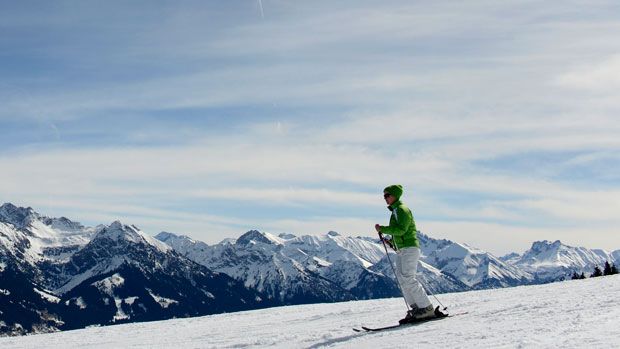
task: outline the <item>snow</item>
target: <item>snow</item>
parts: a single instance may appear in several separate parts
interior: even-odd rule
[[[113,320],[114,321],[128,319],[130,318],[127,314],[126,315],[122,309],[122,304],[123,300],[116,297],[115,298],[115,304],[117,309],[117,313],[114,315]]]
[[[531,279],[530,275],[514,266],[506,263],[491,254],[465,244],[455,243],[445,240],[435,240],[423,235],[423,251],[425,255],[422,260],[429,264],[438,267],[443,271],[455,276],[458,280],[469,286],[473,286],[480,284],[489,279],[505,280],[507,284],[517,281]]]
[[[123,285],[125,281],[117,272],[111,276],[91,284],[96,287],[104,293],[108,295],[113,296],[113,290],[118,287]]]
[[[36,288],[33,288],[34,291],[39,294],[42,298],[47,300],[50,302],[54,303],[58,303],[60,302],[60,298],[53,295],[53,294],[46,292],[40,290]]]
[[[161,252],[165,253],[172,250],[172,248],[166,244],[145,233],[133,225],[125,225],[119,221],[115,221],[108,226],[104,226],[98,233],[108,238],[116,241],[123,240],[129,241],[135,243],[145,243],[154,246]]]
[[[553,280],[568,276],[573,272],[590,274],[595,266],[602,267],[607,261],[610,262],[618,261],[616,251],[611,253],[600,249],[589,249],[582,247],[575,247],[563,244],[560,240],[552,242],[546,240],[534,242],[529,250],[524,253],[522,257],[511,260],[510,263],[529,273],[542,279]]]
[[[0,348],[76,348],[80,347],[99,348],[119,347],[128,348],[238,348],[242,347],[299,348],[410,348],[515,347],[524,348],[579,348],[620,346],[620,333],[617,329],[617,320],[620,314],[617,296],[620,292],[620,275],[614,276],[567,281],[559,283],[439,295],[440,299],[451,311],[469,313],[444,320],[378,333],[355,333],[350,328],[362,325],[370,326],[392,324],[404,314],[404,305],[401,298],[281,307],[184,319],[89,328],[80,330],[30,336],[0,338]]]
[[[65,305],[69,305],[71,302],[72,300],[80,309],[84,309],[88,306],[82,297],[77,297],[79,298],[73,298],[69,300],[65,301]],[[103,300],[107,302],[107,298]]]
[[[26,237],[24,233],[19,231],[13,224],[7,223],[0,221],[0,248],[3,247],[8,252],[13,255],[19,255],[19,245],[28,245],[25,241],[29,241],[30,248],[24,250],[24,258],[27,263],[34,264],[42,258],[38,253],[41,244],[35,239],[31,239],[31,241]]]
[[[317,264],[318,266],[323,267],[328,267],[332,265],[333,264],[320,258],[315,256],[313,259]]]
[[[171,251],[172,249],[170,246],[156,239],[152,236],[141,231],[134,227],[137,234],[138,234],[149,244],[154,246],[160,251],[164,253]]]
[[[88,243],[94,233],[94,229],[84,227],[80,224],[64,218],[50,218],[39,215],[30,208],[26,209],[16,207],[10,204],[6,204],[0,207],[0,249],[2,245],[11,255],[19,255],[24,254],[24,261],[32,265],[43,260],[58,260],[67,257],[66,253],[47,255],[45,251],[52,248],[75,246],[76,247],[83,246]]]
[[[124,302],[129,305],[133,305],[133,303],[140,297],[134,296],[133,297],[129,297],[124,299]]]
[[[253,230],[246,233],[239,238],[236,242],[244,245],[248,243],[255,243],[253,244],[259,243],[271,245],[282,245],[285,240],[274,235],[266,232],[261,232]]]
[[[307,235],[288,240],[286,239],[287,249],[292,250],[300,250],[309,255],[314,255],[332,263],[336,261],[352,261],[364,266],[368,267],[380,261],[385,254],[380,245],[360,239],[357,239],[341,236],[334,232],[331,232],[323,236],[317,236]]]
[[[306,237],[307,243],[302,239],[294,238],[287,240],[268,233],[263,233],[254,230],[248,232],[237,239],[235,244],[222,243],[211,246],[188,238],[167,233],[158,234],[158,237],[175,248],[181,254],[215,271],[225,273],[241,281],[247,286],[268,293],[268,297],[283,298],[297,294],[305,294],[323,289],[328,293],[329,281],[321,278],[335,262],[346,262],[350,261],[352,272],[340,270],[344,275],[359,276],[359,268],[372,265],[338,244],[336,239],[344,239],[338,236]],[[352,242],[348,244],[356,247],[360,251],[372,256],[379,247],[365,241],[358,243]],[[343,245],[348,242],[343,240]]]
[[[153,299],[158,303],[159,303],[162,308],[167,308],[172,304],[178,303],[178,301],[160,296],[155,294],[149,289],[147,289],[147,290]]]
[[[89,269],[82,273],[74,276],[70,279],[71,280],[54,291],[57,293],[63,294],[67,292],[80,284],[91,277],[97,275],[103,274],[114,269],[118,268],[121,264],[125,262],[125,258],[114,256],[107,264],[103,265],[95,265],[93,268]]]

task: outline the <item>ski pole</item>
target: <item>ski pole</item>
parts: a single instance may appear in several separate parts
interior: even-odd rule
[[[428,292],[440,305],[443,309],[443,310],[447,310],[447,306],[444,306],[439,300],[437,296],[433,293],[430,282],[427,281],[425,282],[426,286],[427,287],[425,287]],[[424,289],[424,284],[423,287]],[[420,280],[421,282],[421,279]]]
[[[407,309],[408,312],[410,308],[410,307],[405,297],[399,280],[394,266],[389,255],[386,244],[380,233],[379,232],[380,239],[384,247],[388,261],[389,261],[391,267],[396,279],[397,284],[402,295],[403,295],[403,299],[406,305]]]
[[[435,295],[432,291],[432,289],[429,282],[426,282],[426,288],[427,290],[434,299],[440,304],[443,309],[443,310],[447,310],[447,306],[444,306]]]

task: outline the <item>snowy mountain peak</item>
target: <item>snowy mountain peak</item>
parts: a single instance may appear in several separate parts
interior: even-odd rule
[[[55,218],[46,217],[39,214],[30,207],[18,207],[10,203],[5,203],[0,208],[0,222],[3,222],[11,224],[19,229],[29,228],[36,230],[41,228],[41,224],[48,227],[44,229],[51,229],[61,233],[77,234],[82,233],[88,229],[78,222],[75,222],[65,217]]]
[[[517,260],[521,257],[518,253],[513,252],[499,258],[501,259],[502,261],[510,263]]]
[[[474,254],[479,254],[483,252],[479,250],[466,245],[467,244],[453,243],[442,250],[445,252],[445,256],[449,258],[463,259],[468,256]]]
[[[596,265],[601,266],[607,261],[612,262],[616,259],[613,253],[610,253],[604,250],[593,250],[582,247],[575,247],[563,244],[559,239],[553,242],[545,240],[533,243],[531,248],[524,253],[521,257],[510,261],[511,264],[518,266],[522,269],[535,275],[538,279],[553,280],[561,279],[574,272],[590,272]]]
[[[550,249],[556,249],[561,248],[563,244],[558,240],[551,242],[547,240],[542,240],[544,241],[537,241],[532,244],[531,251],[536,251],[538,252],[547,251]]]
[[[119,220],[115,220],[117,221],[112,222],[109,226],[110,229],[117,230],[123,230],[123,224]]]
[[[126,241],[138,244],[147,244],[155,247],[162,252],[166,252],[172,249],[166,244],[143,232],[141,230],[134,226],[125,225],[119,221],[115,221],[108,226],[102,226],[93,239],[93,241],[100,239],[110,239],[117,242]]]
[[[6,203],[0,206],[0,229],[6,238],[0,240],[0,248],[6,249],[9,254],[16,256],[20,261],[25,263],[31,267],[42,261],[65,259],[78,248],[86,244],[91,238],[94,232],[91,228],[86,228],[81,225],[66,218],[51,218],[42,216],[29,207],[25,208]]]
[[[72,233],[78,233],[86,229],[83,225],[78,222],[71,221],[71,220],[65,217],[56,218],[52,218],[44,217],[42,220],[43,223],[49,226],[53,229],[63,232]]]
[[[333,231],[329,231],[327,234],[328,236],[335,237],[342,236],[337,232]]]
[[[11,224],[19,228],[25,227],[31,223],[34,220],[38,218],[38,214],[30,207],[26,208],[16,206],[10,203],[4,203],[0,208],[0,221],[6,222]]]
[[[237,245],[246,245],[250,243],[261,243],[271,245],[279,245],[283,244],[283,240],[276,236],[269,233],[265,233],[255,230],[251,230],[239,237],[236,242]]]
[[[184,240],[189,240],[190,242],[194,242],[194,240],[184,235],[177,235],[173,233],[165,232],[160,232],[159,234],[155,236],[156,239],[160,241],[165,242],[179,240],[183,239]]]
[[[173,233],[162,232],[155,236],[155,239],[162,242],[176,250],[187,250],[195,247],[197,251],[203,251],[208,248],[207,244],[203,242],[195,240],[185,235],[177,235]],[[188,257],[189,252],[184,256]]]
[[[113,221],[110,225],[102,227],[97,233],[95,239],[103,237],[115,240],[123,239],[127,238],[128,239],[132,239],[136,237],[135,232],[127,226],[125,226],[119,221]]]
[[[533,262],[556,262],[562,259],[562,255],[575,248],[563,244],[558,240],[552,242],[545,240],[542,241],[537,241],[533,243],[531,248],[522,255],[520,263],[526,261]]]
[[[447,240],[439,240],[431,238],[423,234],[419,234],[423,254],[422,261],[432,265],[445,273],[448,273],[470,287],[480,288],[489,287],[504,287],[518,284],[529,280],[531,276],[514,266],[504,262],[491,254],[465,244],[457,243]]]

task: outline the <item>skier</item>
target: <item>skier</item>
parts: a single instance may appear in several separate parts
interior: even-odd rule
[[[384,189],[384,198],[391,213],[389,226],[375,225],[375,229],[379,234],[381,239],[392,246],[397,251],[395,272],[406,302],[411,308],[407,312],[405,318],[400,320],[401,324],[436,317],[433,306],[420,282],[416,279],[417,267],[420,255],[420,251],[416,228],[412,213],[400,200],[404,188],[400,185],[390,185]]]

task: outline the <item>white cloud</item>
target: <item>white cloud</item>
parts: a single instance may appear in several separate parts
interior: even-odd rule
[[[575,68],[571,71],[565,73],[558,77],[556,81],[560,86],[584,90],[588,90],[601,93],[617,95],[617,89],[620,88],[620,54],[616,54],[589,64],[584,64]]]
[[[512,202],[512,204],[520,209],[533,209],[551,217],[555,217],[566,221],[581,222],[585,221],[592,222],[591,227],[598,228],[604,222],[610,222],[616,226],[620,226],[620,218],[617,214],[620,210],[620,191],[594,191],[585,193],[571,192],[564,192],[560,195],[547,198],[543,196],[537,199]]]
[[[226,199],[235,198],[235,200],[246,201],[268,202],[271,205],[296,205],[300,204],[327,205],[344,204],[349,205],[372,206],[380,201],[380,188],[374,195],[356,192],[347,192],[325,188],[319,189],[312,189],[296,188],[290,187],[286,189],[277,188],[269,189],[238,186],[233,188],[212,188],[192,191],[186,194],[191,197],[214,199]]]

